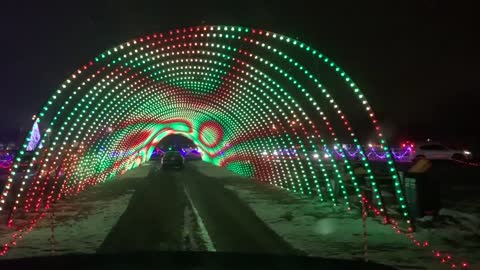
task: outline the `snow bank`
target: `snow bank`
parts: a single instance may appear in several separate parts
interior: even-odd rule
[[[232,190],[254,210],[258,216],[278,234],[296,248],[304,251],[311,256],[348,259],[363,259],[363,236],[362,221],[359,209],[347,211],[344,206],[334,206],[330,203],[323,203],[316,199],[298,194],[294,194],[278,188],[252,181],[248,181],[224,169],[205,163],[197,163],[196,168],[203,174],[213,177],[224,177],[225,187]],[[450,269],[449,265],[442,265],[437,258],[434,258],[430,248],[417,248],[406,236],[397,234],[390,225],[382,225],[378,219],[367,218],[368,259],[400,269]],[[477,269],[480,256],[480,249],[478,249],[479,236],[474,228],[480,228],[480,222],[476,216],[461,214],[444,209],[442,214],[457,215],[456,221],[463,225],[442,224],[439,228],[419,229],[416,238],[421,241],[428,240],[432,246],[442,251],[448,251],[457,258],[463,258],[469,262],[473,269]]]
[[[119,196],[118,198],[106,201],[82,202],[78,203],[74,201],[67,204],[57,205],[58,208],[72,208],[67,211],[55,212],[55,220],[58,220],[54,227],[54,241],[53,246],[50,238],[52,233],[50,224],[52,220],[49,215],[45,216],[37,227],[28,234],[24,239],[19,241],[18,246],[10,250],[5,258],[17,258],[24,257],[56,255],[76,253],[95,253],[96,249],[100,246],[111,229],[116,223],[118,219],[125,210],[133,193]]]
[[[192,166],[196,168],[196,170],[207,176],[216,178],[233,177],[242,177],[230,171],[225,168],[216,166],[206,162],[198,161],[189,162]]]
[[[77,196],[59,201],[52,209],[54,213],[53,242],[51,240],[52,233],[51,228],[52,219],[50,210],[30,233],[21,239],[17,240],[17,246],[9,250],[6,256],[1,258],[12,258],[55,255],[78,253],[94,253],[101,244],[126,209],[133,194],[132,181],[138,181],[147,176],[150,169],[148,163],[144,165],[129,171],[108,181],[89,188]],[[0,230],[0,240],[4,243],[11,240],[12,231],[2,226]]]

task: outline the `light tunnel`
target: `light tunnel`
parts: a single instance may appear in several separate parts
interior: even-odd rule
[[[318,197],[322,201],[349,207],[353,201],[360,201],[361,190],[353,170],[352,162],[346,154],[340,159],[333,156],[332,151],[345,151],[342,145],[354,145],[363,156],[360,160],[366,172],[376,198],[380,196],[370,162],[365,153],[364,146],[373,140],[361,134],[375,134],[375,140],[386,152],[386,159],[403,217],[408,223],[408,215],[395,164],[373,109],[360,88],[347,73],[331,59],[306,43],[284,35],[257,29],[233,26],[197,26],[133,39],[105,51],[77,69],[58,87],[40,110],[36,122],[44,130],[39,147],[30,154],[26,151],[30,133],[16,157],[10,174],[0,196],[0,215],[5,216],[9,224],[15,224],[15,218],[25,213],[41,213],[57,200],[76,194],[89,186],[106,181],[149,160],[152,151],[161,139],[170,134],[180,134],[192,140],[201,150],[203,160],[228,169],[238,174],[294,192]],[[382,200],[374,200],[381,212],[384,208]]]

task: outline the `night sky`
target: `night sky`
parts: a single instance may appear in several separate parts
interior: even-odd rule
[[[289,4],[277,1],[223,1],[216,3],[205,1],[98,1],[93,2],[81,1],[12,1],[0,4],[1,57],[0,88],[1,96],[0,141],[22,127],[29,128],[31,117],[58,86],[72,71],[104,50],[132,38],[155,32],[162,32],[176,28],[203,24],[240,25],[266,29],[296,37],[312,44],[345,68],[364,91],[387,128],[392,129],[401,137],[445,139],[472,143],[479,140],[478,111],[480,88],[477,79],[479,75],[479,44],[475,37],[479,32],[476,26],[473,2],[461,1],[398,1],[397,5],[389,1],[327,1],[323,4],[298,4],[302,1],[293,1]]]

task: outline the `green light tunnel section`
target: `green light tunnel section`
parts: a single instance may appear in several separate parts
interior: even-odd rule
[[[371,183],[376,205],[380,211],[384,209],[375,177],[370,169],[371,165],[363,150],[367,140],[362,134],[375,134],[377,143],[387,151],[388,147],[372,108],[358,86],[336,63],[305,43],[289,37],[263,30],[228,26],[203,26],[175,30],[162,34],[155,34],[131,40],[104,52],[74,72],[54,93],[42,108],[36,120],[41,127],[49,130],[42,135],[42,146],[30,154],[26,153],[27,139],[18,155],[0,197],[0,213],[8,213],[9,223],[13,223],[17,213],[42,211],[59,199],[73,195],[92,185],[102,182],[148,161],[155,146],[167,135],[180,134],[192,140],[201,150],[203,160],[228,169],[236,173],[295,192],[316,196],[320,199],[349,207],[353,199],[360,201],[360,188],[349,159],[335,158],[331,153],[343,144],[355,145],[363,156],[360,162],[367,170],[367,177]],[[386,159],[402,214],[409,221],[393,158],[387,152]]]

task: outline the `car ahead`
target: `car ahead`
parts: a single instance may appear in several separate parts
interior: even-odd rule
[[[425,144],[421,144],[414,147],[410,153],[410,159],[414,161],[420,159],[425,158],[431,160],[466,160],[471,159],[471,152],[464,150],[458,150],[452,149],[442,144],[438,143],[427,143]]]
[[[161,160],[161,165],[163,169],[172,168],[174,168],[183,169],[184,165],[184,157],[177,151],[166,151]]]

